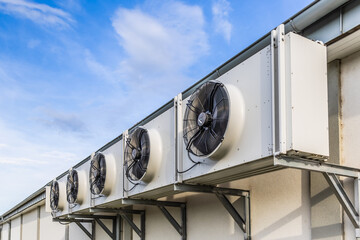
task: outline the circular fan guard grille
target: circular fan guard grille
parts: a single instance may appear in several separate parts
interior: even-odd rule
[[[207,156],[214,152],[223,140],[225,132],[227,128],[229,117],[229,97],[224,85],[217,81],[209,81],[200,86],[191,96],[187,104],[187,107],[185,113],[183,128],[183,136],[187,151],[192,154],[200,157],[203,156]]]
[[[133,181],[138,181],[142,179],[146,172],[149,161],[150,155],[150,142],[148,132],[146,129],[138,127],[129,137],[126,141],[125,156],[125,174],[128,180],[133,183]]]
[[[76,170],[71,170],[68,175],[67,178],[66,193],[67,191],[67,199],[68,203],[73,204],[75,203],[77,199],[79,183],[78,178],[78,174]]]
[[[90,178],[89,176],[90,182],[90,189],[92,194],[97,195],[101,194],[104,189],[106,177],[106,165],[105,156],[101,153],[97,153],[91,161],[90,174]]]
[[[50,195],[50,206],[53,211],[54,211],[58,209],[59,199],[59,185],[57,181],[54,181],[51,186]]]

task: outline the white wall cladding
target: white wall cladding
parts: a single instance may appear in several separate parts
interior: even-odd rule
[[[70,224],[69,225],[69,238],[70,240],[75,239],[88,239],[87,235],[82,231],[76,223],[72,223]],[[91,224],[89,223],[82,223],[82,224],[91,234]],[[101,239],[103,238],[98,238]]]
[[[95,232],[95,239],[106,240],[111,240],[111,239],[103,229],[97,224],[96,223]],[[112,220],[106,219],[102,219],[101,221],[105,224],[110,231],[112,231]],[[82,238],[85,239],[89,239],[87,236],[86,238]],[[71,240],[71,238],[69,239]]]
[[[360,96],[359,92],[360,88],[360,52],[356,52],[348,57],[341,60],[341,71],[342,115],[342,154],[343,158],[342,160],[344,165],[360,168],[360,162],[359,160],[360,150],[359,146],[360,142],[360,110],[359,106],[360,100]]]
[[[37,208],[35,208],[35,209],[23,215],[22,236],[22,240],[37,240],[37,228],[38,224],[37,217]]]
[[[282,170],[279,171],[228,183],[220,186],[242,189],[249,189],[251,192],[251,216],[252,240],[278,240],[287,239],[298,240],[311,239],[310,214],[310,204],[309,173],[298,170]],[[219,240],[217,239],[237,240],[243,238],[243,233],[233,220],[229,214],[214,195],[202,193],[204,194],[189,194],[172,197],[168,197],[167,200],[182,201],[186,201],[187,205],[187,240],[193,240],[204,239],[205,235],[207,240]],[[155,240],[181,239],[179,235],[156,207],[146,207],[146,239]],[[180,213],[178,209],[169,207],[168,209],[179,222]],[[231,197],[230,200],[239,211],[241,200],[235,197]],[[134,239],[140,239],[133,231]],[[134,217],[134,221],[138,221],[138,217]]]
[[[341,136],[342,164],[355,167],[360,168],[360,163],[359,159],[360,149],[359,147],[360,143],[360,110],[359,106],[360,102],[360,96],[359,92],[360,88],[360,51],[359,51],[341,60],[341,115],[342,127]],[[344,219],[345,239],[355,239],[353,226],[347,216],[345,215]],[[351,195],[353,192],[353,184],[346,180],[345,182],[345,186]]]
[[[8,239],[9,235],[9,224],[7,223],[6,222],[3,226],[1,233],[1,240],[8,240],[9,238]]]
[[[11,226],[11,240],[18,240],[22,239],[20,238],[21,232],[20,234],[21,226],[21,217],[19,217],[17,218],[13,220],[12,219]]]
[[[45,205],[42,205],[40,209],[40,240],[65,240],[65,226],[58,223],[52,221],[52,217],[50,213],[45,212]]]

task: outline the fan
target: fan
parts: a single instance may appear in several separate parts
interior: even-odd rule
[[[188,101],[184,119],[183,130],[184,135],[183,136],[187,151],[192,154],[199,157],[209,157],[216,151],[223,141],[225,132],[228,126],[229,116],[229,96],[226,88],[221,82],[215,81],[208,81],[195,90]]]
[[[77,202],[79,186],[78,176],[78,172],[76,170],[72,170],[71,168],[67,177],[67,186],[66,184],[67,199],[68,203],[73,204]]]
[[[104,154],[100,153],[96,153],[92,159],[90,165],[90,175],[89,173],[90,187],[91,193],[95,195],[99,195],[102,194],[105,186],[106,174],[106,163]]]
[[[132,133],[126,140],[125,156],[125,164],[124,162],[125,170],[125,174],[128,180],[133,183],[133,181],[138,181],[142,180],[146,173],[149,162],[150,154],[150,141],[148,132],[145,128],[137,127]]]
[[[53,181],[51,185],[50,192],[50,206],[53,211],[57,211],[58,210],[59,200],[59,185],[57,181]]]

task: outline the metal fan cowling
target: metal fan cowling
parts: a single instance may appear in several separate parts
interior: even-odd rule
[[[194,156],[214,159],[218,160],[231,151],[234,145],[240,137],[244,123],[244,101],[241,93],[238,88],[230,84],[225,84],[219,81],[213,80],[204,83],[193,92],[186,105],[183,123],[183,133],[184,143],[187,151]]]
[[[65,183],[59,182],[55,180],[53,180],[53,181],[50,188],[50,204],[51,210],[55,212],[64,210],[66,206],[66,198]]]
[[[106,196],[110,194],[114,185],[116,176],[116,165],[114,156],[111,154],[107,154],[100,152],[94,153],[91,157],[89,177],[90,190],[93,195],[102,195]]]
[[[155,176],[161,162],[161,155],[162,147],[160,135],[156,129],[146,129],[142,127],[138,127],[129,134],[126,140],[124,154],[124,170],[125,176],[129,181],[134,182],[144,181],[142,182],[150,182]]]
[[[83,171],[78,171],[74,169],[70,169],[67,178],[66,190],[67,196],[67,200],[69,204],[82,204],[85,198],[86,194],[85,192],[87,184],[86,177],[86,173]]]

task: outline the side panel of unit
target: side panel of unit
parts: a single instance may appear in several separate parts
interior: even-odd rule
[[[290,114],[288,124],[291,123],[291,131],[288,130],[288,138],[287,147],[291,150],[297,150],[303,152],[327,156],[329,155],[328,132],[327,70],[326,47],[320,44],[293,33],[288,33],[285,38],[286,54],[286,73],[288,88],[290,88],[291,100],[288,104],[290,104]]]
[[[95,197],[94,201],[94,205],[97,206],[110,203],[123,198],[123,140],[121,140],[116,143],[102,152],[105,154],[110,154],[114,157],[115,161],[115,169],[111,169],[107,168],[107,171],[115,171],[115,175],[114,184],[110,193],[108,196],[96,197]],[[117,206],[113,206],[109,205],[111,207],[115,207]]]
[[[24,214],[23,216],[22,235],[22,239],[25,240],[37,240],[38,219],[38,218],[37,210],[38,209],[34,209],[29,212]]]
[[[236,87],[240,92],[243,98],[244,104],[244,121],[241,136],[234,145],[233,149],[226,156],[219,160],[206,159],[193,157],[194,160],[203,162],[187,172],[183,174],[183,180],[189,182],[193,178],[208,174],[211,175],[211,173],[272,155],[272,94],[271,71],[271,56],[270,45],[252,56],[217,79],[225,84],[230,84]],[[188,159],[188,155],[185,146],[183,146],[183,154],[184,162],[183,170],[189,169],[193,163]],[[190,97],[183,100],[183,116],[184,116],[186,105]],[[202,180],[198,178],[196,181],[200,183],[207,183],[207,180]],[[238,104],[230,99],[230,104]],[[230,128],[226,131],[232,131]],[[205,179],[209,176],[204,176]]]
[[[40,211],[40,224],[39,228],[40,232],[39,231],[40,240],[47,240],[51,239],[52,240],[62,240],[66,239],[65,236],[65,226],[57,222],[53,222],[52,219],[51,213],[46,212],[45,210],[45,206],[41,206]]]
[[[175,131],[174,106],[160,115],[143,126],[146,130],[154,130],[158,133],[160,141],[159,143],[150,142],[150,144],[159,144],[161,147],[160,151],[161,153],[159,157],[161,159],[158,164],[158,168],[154,176],[151,181],[147,183],[143,182],[136,186],[133,190],[128,193],[129,196],[138,195],[136,194],[147,192],[167,186],[175,182]],[[125,176],[124,180],[128,181]],[[128,187],[132,187],[130,183]]]
[[[19,216],[16,218],[11,220],[11,240],[20,240],[21,238],[21,216]]]

